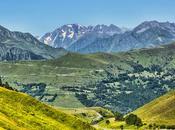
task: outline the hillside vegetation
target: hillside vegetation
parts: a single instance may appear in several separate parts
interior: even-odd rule
[[[59,110],[57,110],[46,105],[25,94],[19,92],[8,90],[4,88],[0,87],[0,129],[7,129],[16,130],[23,129],[38,130],[40,129],[51,130],[55,129],[60,130],[94,130],[93,126],[92,128],[88,123],[82,121],[76,117],[70,115],[63,112]]]
[[[171,92],[156,99],[147,104],[133,112],[133,113],[138,115],[144,122],[151,124],[155,123],[161,125],[175,125],[175,91],[171,91]]]
[[[114,114],[110,111],[106,109],[99,107],[86,107],[82,108],[58,108],[61,110],[66,113],[73,115],[91,124],[95,124],[105,119],[106,118],[114,117]]]
[[[118,111],[124,113],[128,113],[140,107],[154,99],[164,94],[174,88],[175,80],[175,43],[174,43],[154,48],[148,48],[126,52],[114,53],[97,53],[84,55],[75,53],[69,53],[58,59],[42,61],[38,61],[0,62],[0,73],[3,77],[3,80],[8,82],[12,86],[23,92],[27,93],[36,98],[42,101],[55,106],[71,108],[84,107],[92,107],[96,106],[105,107],[114,111]]]

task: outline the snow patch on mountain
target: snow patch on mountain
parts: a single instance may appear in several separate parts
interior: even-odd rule
[[[74,32],[72,31],[69,32],[71,33],[67,36],[71,39],[72,39],[74,35]]]
[[[44,40],[44,43],[48,45],[49,45],[51,41],[52,40],[50,36],[48,37]]]
[[[156,38],[161,42],[163,41],[161,37]]]
[[[140,33],[144,32],[150,28],[151,27],[144,27],[146,28],[142,28],[135,33]]]
[[[87,27],[79,24],[66,24],[68,25],[64,25],[59,28],[58,28],[52,32],[48,33],[46,33],[42,38],[41,36],[40,41],[45,43],[46,44],[56,48],[61,47],[66,48],[66,49],[72,45],[75,42],[80,39],[80,38],[88,33],[95,33],[99,34],[103,36],[103,35],[107,35],[111,36],[115,34],[119,34],[124,32],[118,27],[112,24],[108,26],[106,25],[104,25],[88,26]]]

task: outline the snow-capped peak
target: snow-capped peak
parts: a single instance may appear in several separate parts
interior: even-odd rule
[[[72,24],[68,24],[67,26],[71,28],[72,28]]]
[[[67,24],[58,28],[52,32],[50,33],[45,34],[41,39],[40,37],[40,41],[44,42],[44,43],[52,46],[56,48],[58,47],[62,47],[66,49],[67,48],[73,44],[73,42],[77,41],[78,39],[87,33],[95,32],[96,33],[108,35],[113,35],[117,33],[122,33],[122,30],[116,26],[112,24],[108,26],[107,25],[103,25],[89,26],[88,27],[78,24]]]

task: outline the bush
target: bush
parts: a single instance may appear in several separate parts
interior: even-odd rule
[[[160,125],[160,129],[165,129],[166,127],[166,125]]]
[[[144,125],[142,123],[142,121],[137,115],[131,114],[127,116],[126,116],[125,120],[126,124],[131,125],[140,126]]]
[[[150,129],[154,126],[152,124],[149,124],[149,129]]]
[[[170,125],[172,126],[167,126],[167,129],[173,129],[174,130],[175,129],[175,125]]]
[[[9,86],[8,82],[5,82],[4,86],[8,88],[10,88],[10,84]]]
[[[120,129],[123,130],[124,128],[123,124],[122,126],[121,124]]]
[[[121,121],[124,120],[123,115],[121,113],[117,112],[114,113],[115,118],[116,122],[117,120]]]
[[[106,123],[107,125],[111,123],[110,122],[109,120],[106,120]]]
[[[143,125],[141,119],[137,117],[135,124],[137,126],[142,126]]]
[[[155,122],[153,125],[153,129],[159,128],[158,127],[156,123]]]
[[[143,125],[147,125],[145,122]]]
[[[0,78],[0,86],[2,86],[3,85],[1,77]]]
[[[86,113],[82,113],[82,114],[85,118],[87,115]]]

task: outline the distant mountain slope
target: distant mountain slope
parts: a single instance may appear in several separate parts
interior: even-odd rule
[[[168,91],[174,88],[174,71],[175,43],[149,49],[133,50],[134,51],[113,54],[115,58],[111,60],[111,64],[107,66],[106,71],[109,73],[106,78],[95,85],[91,83],[85,87],[80,88],[76,95],[79,100],[86,106],[101,106],[125,113],[131,112],[132,111],[154,99],[164,94]],[[86,92],[86,90],[90,90],[92,92],[78,94],[82,91]],[[92,95],[93,92],[93,97]]]
[[[71,44],[85,33],[86,33],[87,29],[87,27],[77,24],[69,24],[67,25],[63,25],[62,27],[58,28],[52,32],[47,33],[43,36],[41,37],[40,41],[41,41],[46,44],[56,48],[61,47],[66,48],[70,46]]]
[[[106,26],[107,25],[88,26],[88,27],[76,24],[73,24],[65,25],[59,28],[54,31],[43,36],[40,40],[45,43],[51,46],[56,47],[61,47],[65,48],[70,51],[84,53],[106,52],[113,52],[128,51],[134,49],[154,47],[161,45],[162,45],[175,41],[175,24],[173,23],[167,22],[149,21],[145,21],[133,29],[132,30],[122,31],[123,30],[114,25]]]
[[[80,52],[81,49],[85,48],[89,45],[90,45],[95,41],[100,38],[108,38],[111,36],[106,34],[94,32],[89,32],[85,34],[76,41],[70,46],[66,49],[74,52]]]
[[[147,104],[142,107],[139,108],[135,111],[132,113],[136,114],[144,121],[151,124],[155,123],[158,124],[171,125],[175,125],[175,91],[172,91],[154,100]]]
[[[47,63],[47,64],[55,66],[54,65],[65,67],[76,68],[88,68],[90,69],[94,67],[95,68],[101,67],[105,67],[105,66],[110,63],[104,58],[104,59],[102,58],[101,60],[90,55],[84,55],[77,53],[67,53],[67,54],[55,60],[49,60]]]
[[[39,41],[29,33],[13,32],[1,26],[0,27],[0,60],[2,61],[7,60],[30,60],[47,59],[51,59],[59,57],[65,54],[66,52],[64,49],[60,48],[56,49],[44,44]]]
[[[175,41],[175,25],[174,23],[164,22],[151,21],[148,21],[144,22],[139,25],[132,30],[121,34],[117,34],[113,36],[106,38],[98,38],[89,44],[83,47],[84,48],[80,48],[75,52],[85,53],[104,52],[113,52],[128,51],[134,49],[149,47],[155,47],[161,45],[162,45]]]
[[[108,26],[106,25],[87,26],[85,26],[78,24],[66,24],[68,25],[64,25],[58,28],[52,32],[47,33],[43,36],[40,39],[40,41],[46,44],[56,48],[61,47],[66,48],[64,49],[71,48],[68,50],[73,50],[75,51],[80,48],[75,44],[80,44],[83,46],[87,45],[90,41],[91,44],[96,38],[106,36],[110,36],[116,34],[122,33],[124,31],[118,27],[112,24]],[[82,39],[86,39],[88,43],[82,41],[85,41]],[[80,41],[78,40],[81,39]],[[93,33],[93,37],[92,35]],[[84,43],[81,43],[82,42]],[[84,44],[86,45],[83,45]],[[81,49],[81,46],[80,47]]]
[[[63,112],[59,110],[57,110],[40,102],[25,94],[5,89],[5,88],[0,87],[0,129],[10,129],[14,130],[25,129],[39,130],[40,129],[49,130],[53,129],[60,130],[96,130],[88,124],[73,116],[66,114]]]
[[[10,63],[12,62],[4,62],[0,63],[0,71],[4,81],[8,81],[9,84],[22,91],[30,94],[40,100],[56,106],[69,107],[99,106],[124,113],[128,113],[140,107],[158,97],[175,88],[175,43],[173,43],[153,48],[148,48],[117,53],[105,53],[85,54],[69,53],[57,59],[44,61],[35,61],[29,62],[29,61]],[[46,83],[45,87],[38,88],[32,83]],[[13,80],[15,76],[15,81]]]

